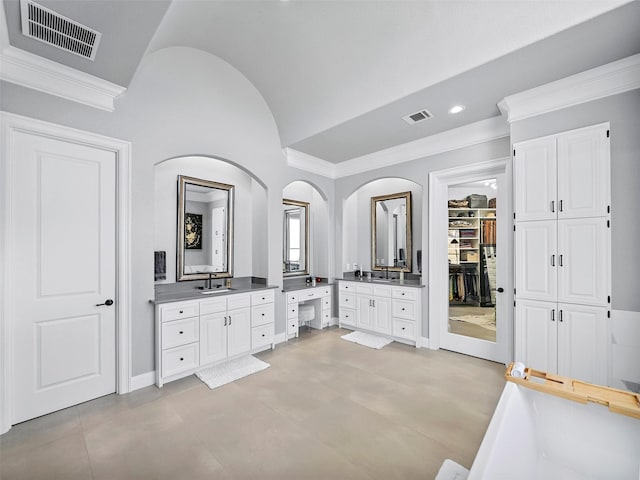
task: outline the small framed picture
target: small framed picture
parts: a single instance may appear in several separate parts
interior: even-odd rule
[[[202,214],[185,213],[184,227],[185,225],[184,239],[185,249],[189,249],[198,250],[202,249]]]

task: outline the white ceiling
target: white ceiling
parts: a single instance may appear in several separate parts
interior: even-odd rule
[[[12,45],[127,86],[142,56],[141,50],[147,45],[147,54],[170,46],[187,46],[207,51],[224,59],[245,75],[263,95],[276,120],[282,144],[335,163],[499,114],[495,104],[506,95],[640,51],[640,4],[638,0],[614,11],[627,0],[556,0],[368,1],[245,1],[173,0],[168,7],[165,0],[42,0],[38,2],[102,32],[102,43],[94,64],[20,36],[16,15],[18,0],[4,0],[10,40]],[[425,107],[437,115],[434,119],[412,126],[404,124],[399,117]],[[444,112],[454,101],[468,104],[464,113],[454,118]],[[562,35],[548,37],[598,16],[595,20]],[[105,45],[112,45],[106,53],[100,54]],[[523,48],[547,38],[537,46]]]

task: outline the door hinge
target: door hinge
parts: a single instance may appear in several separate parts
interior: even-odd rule
[[[610,132],[609,128],[606,132],[606,137],[609,138],[610,138]]]
[[[610,305],[611,301],[611,297],[609,295],[607,298],[607,301]]]
[[[611,318],[611,313],[609,310],[607,313],[607,318]]]

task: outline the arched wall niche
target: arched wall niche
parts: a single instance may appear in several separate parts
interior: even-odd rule
[[[184,175],[212,181],[235,185],[234,208],[234,277],[268,277],[268,254],[267,243],[263,239],[267,226],[267,190],[263,182],[245,169],[225,159],[207,155],[189,155],[162,160],[154,165],[154,251],[166,251],[166,280],[156,280],[156,284],[176,282],[177,244],[177,185],[178,175]]]
[[[341,267],[343,272],[349,272],[354,270],[354,262],[365,271],[371,271],[371,197],[411,191],[412,203],[411,227],[412,231],[412,273],[418,273],[417,251],[422,249],[422,201],[423,191],[422,186],[413,181],[404,178],[392,177],[384,177],[364,183],[343,200],[342,251],[342,260]]]
[[[303,180],[295,180],[286,185],[283,189],[282,194],[283,199],[295,200],[309,203],[309,276],[324,277],[329,277],[330,260],[329,255],[330,247],[329,208],[327,196],[321,189],[309,181]]]

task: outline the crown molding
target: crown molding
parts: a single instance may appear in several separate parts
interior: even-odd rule
[[[336,178],[336,165],[317,157],[316,157],[288,147],[284,149],[287,160],[289,166],[334,179]]]
[[[30,53],[9,45],[4,47],[0,55],[0,79],[12,83],[110,112],[114,111],[114,100],[125,92],[126,88]]]
[[[414,160],[500,138],[510,136],[510,127],[503,117],[497,116],[423,138],[385,149],[340,163],[335,166],[335,172],[336,178],[343,177]]]
[[[509,123],[517,121],[595,100],[609,96],[640,88],[640,53],[632,56],[604,65],[506,97],[498,104],[501,111],[506,114]]]

